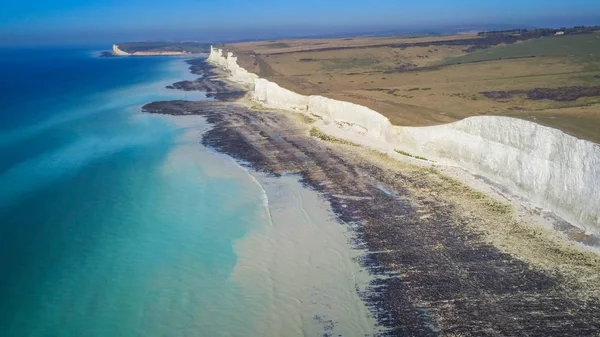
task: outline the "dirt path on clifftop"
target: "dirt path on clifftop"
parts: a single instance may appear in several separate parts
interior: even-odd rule
[[[300,175],[305,185],[318,191],[330,202],[340,222],[350,227],[356,235],[355,245],[366,252],[361,264],[376,277],[362,296],[381,326],[386,328],[385,336],[598,336],[600,332],[600,305],[597,276],[600,271],[598,256],[578,252],[548,243],[544,235],[513,221],[509,207],[488,198],[441,174],[437,170],[401,163],[362,147],[338,143],[333,137],[326,141],[310,136],[312,120],[306,116],[276,111],[256,110],[234,102],[205,101],[201,102],[170,101],[151,103],[143,107],[146,112],[173,115],[202,115],[214,126],[203,135],[202,144],[233,157],[255,170],[277,175],[292,173]]]

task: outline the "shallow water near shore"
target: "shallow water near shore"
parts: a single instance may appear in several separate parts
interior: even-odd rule
[[[141,113],[141,105],[155,100],[204,98],[203,94],[164,89],[171,82],[193,78],[182,58],[96,58],[86,50],[66,49],[22,50],[3,50],[2,101],[6,103],[0,116],[0,307],[0,336],[187,336],[312,335],[330,331],[350,336],[371,333],[373,323],[355,291],[362,279],[344,228],[330,219],[331,214],[314,192],[303,189],[294,177],[276,178],[254,177],[228,157],[198,145],[202,131],[210,127],[199,117],[168,118]]]

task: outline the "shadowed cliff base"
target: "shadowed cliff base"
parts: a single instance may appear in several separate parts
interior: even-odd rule
[[[516,335],[539,336],[593,336],[600,333],[600,317],[596,314],[600,308],[598,276],[600,265],[596,255],[582,252],[562,243],[543,230],[534,228],[515,219],[511,207],[473,190],[432,168],[421,167],[399,162],[361,147],[311,137],[312,119],[306,116],[248,107],[237,103],[214,101],[202,102],[172,101],[147,104],[143,109],[150,113],[204,116],[214,127],[203,136],[202,144],[234,157],[253,169],[275,175],[286,173],[299,174],[306,186],[317,190],[330,202],[340,221],[350,227],[356,234],[355,245],[367,252],[361,262],[376,278],[362,295],[381,325],[386,328],[385,336],[505,336]]]

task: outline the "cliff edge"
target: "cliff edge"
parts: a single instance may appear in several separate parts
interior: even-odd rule
[[[537,206],[550,210],[566,220],[590,233],[600,235],[600,145],[573,137],[561,131],[524,120],[507,117],[487,116],[470,117],[460,121],[444,125],[427,127],[405,127],[393,126],[386,117],[371,109],[355,104],[315,95],[307,96],[295,93],[245,70],[237,64],[237,58],[231,53],[224,55],[222,50],[211,47],[211,52],[208,61],[230,72],[231,80],[251,87],[253,91],[253,100],[269,107],[294,111],[321,118],[317,123],[320,129],[335,136],[390,154],[399,150],[447,164],[460,166],[509,188],[518,194],[526,197]]]
[[[175,56],[184,55],[187,53],[184,51],[160,50],[139,50],[132,52],[128,52],[121,50],[118,44],[113,44],[112,51],[113,55],[118,56]]]

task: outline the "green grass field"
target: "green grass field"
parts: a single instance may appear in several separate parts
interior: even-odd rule
[[[600,31],[590,34],[559,36],[546,37],[537,39],[528,40],[510,45],[499,46],[475,52],[462,56],[445,60],[444,64],[452,64],[480,62],[516,58],[539,57],[554,57],[574,59],[580,62],[600,62]]]

